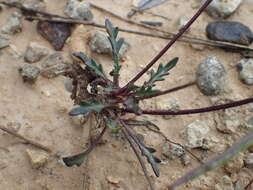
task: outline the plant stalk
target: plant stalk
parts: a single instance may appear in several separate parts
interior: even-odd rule
[[[162,57],[177,40],[184,34],[195,21],[201,14],[206,8],[213,0],[207,0],[201,7],[197,12],[188,22],[184,27],[179,30],[179,31],[167,45],[159,52],[157,56],[156,56],[151,60],[149,64],[147,64],[145,68],[141,71],[131,80],[122,88],[118,90],[118,91],[114,93],[114,97],[116,95],[121,95],[119,94],[123,93],[128,90],[128,88],[132,85],[145,73]]]
[[[247,98],[249,99],[245,99],[238,101],[236,101],[231,103],[223,104],[215,106],[212,106],[195,109],[189,109],[176,111],[164,110],[142,110],[141,114],[154,115],[183,115],[194,114],[210,112],[221,110],[224,110],[230,108],[241,106],[246,104],[253,103],[253,98]],[[124,109],[123,112],[126,111],[124,112],[134,113],[134,111],[129,109]]]

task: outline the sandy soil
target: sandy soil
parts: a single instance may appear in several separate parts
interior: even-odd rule
[[[18,133],[35,140],[49,147],[58,152],[64,157],[82,151],[87,142],[88,132],[88,123],[82,127],[77,125],[67,114],[73,104],[63,85],[63,77],[49,80],[42,77],[32,86],[24,83],[18,73],[18,67],[25,62],[22,57],[13,56],[14,50],[22,56],[30,41],[36,41],[49,48],[53,49],[36,31],[36,23],[23,21],[24,26],[22,32],[12,37],[11,47],[1,50],[0,61],[0,124],[6,126],[21,125]],[[90,155],[87,161],[80,167],[66,168],[53,158],[45,167],[37,170],[32,168],[25,150],[33,147],[23,144],[16,138],[0,131],[0,189],[11,190],[98,190],[116,189],[133,190],[143,190],[148,188],[140,166],[126,141],[119,140],[113,137],[108,133],[105,137],[106,143],[98,147]],[[205,47],[203,51],[195,50],[187,44],[178,42],[159,62],[164,62],[174,57],[180,57],[180,62],[168,78],[169,79],[160,86],[165,88],[172,87],[178,84],[182,84],[195,78],[195,72],[198,64],[208,55],[216,55],[224,65],[228,74],[228,81],[225,94],[215,99],[240,99],[252,96],[252,88],[242,84],[239,80],[235,66],[240,59],[240,55],[235,53],[227,52],[217,49]],[[134,76],[167,42],[161,39],[157,39],[125,33],[119,33],[132,45],[123,63],[122,84]],[[151,120],[158,124],[162,131],[170,139],[177,142],[185,143],[180,133],[186,125],[196,120],[210,120],[211,133],[218,138],[223,139],[229,136],[216,132],[213,113],[174,117],[169,121],[159,117],[150,117]],[[149,11],[169,17],[171,20],[167,21],[147,14],[140,14],[133,18],[137,20],[162,20],[164,23],[163,30],[176,31],[175,23],[180,16],[190,17],[197,10],[190,7],[196,0],[170,0],[170,1]],[[161,166],[161,177],[155,178],[150,168],[149,172],[154,180],[157,189],[165,189],[174,180],[199,164],[191,158],[191,166],[183,167],[179,160],[169,161]],[[164,97],[174,97],[179,100],[182,108],[195,108],[210,105],[215,98],[203,96],[197,87],[191,87]],[[222,169],[217,169],[204,176],[207,181],[202,178],[196,180],[187,186],[178,189],[213,189],[213,187],[225,173]],[[93,0],[93,2],[123,16],[131,9],[132,0],[119,1],[111,0]],[[245,0],[237,12],[227,20],[240,21],[253,28],[252,14],[253,4],[252,0]],[[161,156],[161,148],[164,142],[158,135],[143,129],[138,129],[144,136],[147,145],[154,147],[158,150],[157,156]],[[207,14],[203,14],[192,27],[189,35],[205,37],[205,27],[212,19]],[[119,26],[143,31],[143,29],[126,23],[101,12],[94,10],[94,20],[102,24],[105,18],[110,18],[114,24]],[[46,0],[47,11],[54,13],[62,14],[66,0]],[[110,58],[102,55],[96,55],[95,59],[109,70],[110,66]],[[0,14],[0,26],[2,26],[8,16],[15,9],[5,9]],[[198,156],[204,155],[205,159],[210,158],[216,154],[210,151],[206,153],[196,150],[194,151]],[[241,110],[243,119],[248,118],[250,114],[243,107]],[[238,130],[237,134],[232,135],[232,139],[237,139],[244,134]],[[69,54],[69,47],[67,43],[63,50],[64,54]],[[154,107],[155,99],[147,103],[148,107]],[[111,181],[119,181],[116,185]]]

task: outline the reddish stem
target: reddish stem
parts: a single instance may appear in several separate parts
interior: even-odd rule
[[[202,113],[215,111],[222,110],[234,107],[237,107],[246,104],[251,103],[253,102],[253,98],[249,98],[244,100],[236,101],[231,103],[214,106],[207,107],[196,109],[181,110],[177,111],[163,110],[144,110],[143,109],[142,114],[155,115],[184,115]],[[133,113],[135,112],[132,110],[126,109],[122,111]]]
[[[113,95],[119,95],[127,90],[129,86],[130,86],[133,84],[145,73],[162,57],[177,40],[182,36],[195,21],[201,14],[206,8],[213,0],[207,0],[201,7],[197,12],[189,21],[184,27],[179,30],[179,31],[167,45],[162,49],[158,55],[154,57],[146,67],[140,72],[130,81],[122,88],[118,91]]]

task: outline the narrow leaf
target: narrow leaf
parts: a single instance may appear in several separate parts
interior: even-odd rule
[[[116,51],[118,55],[121,48],[124,43],[124,39],[122,38],[121,38],[117,41],[116,46]]]
[[[160,163],[157,158],[153,156],[151,152],[149,152],[149,151],[145,146],[141,146],[141,150],[143,155],[146,156],[147,160],[150,164],[156,176],[159,177],[160,175],[158,165],[158,163]]]
[[[99,76],[103,78],[107,78],[106,77],[105,75],[101,64],[97,64],[94,60],[87,57],[84,53],[80,52],[79,53],[75,53],[72,55],[76,57],[81,60],[82,60],[82,62],[86,65],[94,72]]]
[[[90,112],[94,111],[98,113],[102,111],[103,108],[105,108],[105,105],[102,103],[98,101],[92,100],[94,101],[86,101],[82,102],[80,106],[71,110],[69,113],[70,116],[85,115],[89,113]]]

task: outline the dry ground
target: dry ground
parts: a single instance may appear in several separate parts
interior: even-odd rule
[[[12,48],[1,49],[0,62],[0,124],[4,125],[16,123],[21,123],[19,133],[48,146],[66,156],[82,151],[87,141],[88,126],[81,127],[76,125],[67,113],[72,106],[72,102],[69,97],[69,93],[65,91],[63,84],[63,77],[49,80],[42,77],[33,86],[23,83],[17,71],[19,66],[24,62],[22,58],[14,58],[13,53],[13,48],[22,55],[30,41],[36,41],[52,49],[50,45],[36,32],[36,24],[24,21],[23,31],[12,38]],[[108,184],[108,179],[119,180],[118,186],[126,190],[143,190],[148,188],[140,167],[127,142],[118,140],[109,134],[105,136],[107,143],[98,147],[89,157],[87,162],[80,167],[67,168],[60,164],[54,159],[41,169],[37,170],[32,169],[25,150],[32,147],[19,143],[17,139],[0,131],[0,146],[5,148],[0,148],[0,190],[82,190],[86,189],[97,190],[118,189],[117,185]],[[165,61],[176,56],[180,57],[180,62],[166,81],[160,86],[167,88],[194,79],[197,66],[207,55],[216,55],[224,65],[228,74],[228,80],[226,93],[218,98],[226,98],[239,99],[248,97],[252,95],[252,89],[239,81],[235,66],[240,59],[240,54],[225,52],[219,49],[205,47],[203,51],[195,50],[187,44],[178,42],[160,61]],[[119,33],[132,45],[123,64],[123,71],[122,78],[123,83],[129,79],[147,63],[168,41],[125,33]],[[164,23],[163,30],[176,31],[175,22],[181,16],[190,17],[197,10],[190,7],[196,0],[171,0],[162,6],[152,9],[152,12],[168,16],[172,20],[168,21],[146,14],[141,14],[134,18],[141,20],[162,20]],[[162,131],[172,140],[184,143],[180,133],[186,125],[198,119],[211,121],[212,133],[222,140],[226,135],[217,133],[213,119],[213,113],[176,117],[168,121],[158,117],[151,117],[151,120],[158,124]],[[161,166],[161,177],[157,179],[152,175],[158,190],[165,189],[168,184],[199,164],[192,158],[190,166],[183,167],[179,160],[169,161]],[[203,96],[197,87],[191,87],[181,91],[165,96],[179,99],[182,108],[194,108],[211,105],[212,97]],[[249,26],[253,29],[253,23],[252,16],[253,0],[245,0],[237,12],[227,20],[240,21]],[[205,176],[204,180],[198,179],[190,187],[182,187],[178,189],[213,189],[213,187],[224,173],[222,169],[218,169]],[[132,1],[128,0],[121,1],[111,0],[93,0],[93,2],[111,10],[120,15],[125,16],[130,9]],[[205,26],[212,20],[207,14],[203,14],[192,27],[189,35],[204,37]],[[164,143],[158,135],[141,129],[147,144],[159,150],[158,155],[161,156],[161,148]],[[109,17],[115,25],[138,30],[143,29],[112,18],[108,15],[94,10],[95,21],[102,23],[104,19]],[[45,0],[47,5],[47,11],[61,14],[67,0]],[[5,22],[6,18],[15,9],[7,9],[0,13],[0,27]],[[99,55],[95,58],[107,68],[110,63],[110,58]],[[69,50],[67,43],[63,50],[67,54]],[[243,111],[243,119],[248,117],[247,112]],[[206,157],[210,158],[214,153],[208,152]],[[153,107],[156,100],[152,100],[149,106]],[[238,138],[241,134],[235,134],[232,139]],[[204,154],[200,151],[195,151],[199,156]]]

